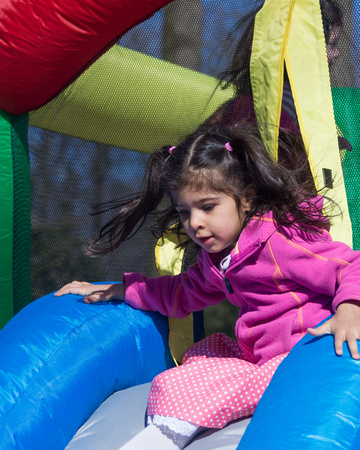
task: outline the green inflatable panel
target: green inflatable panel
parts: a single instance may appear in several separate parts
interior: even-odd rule
[[[350,143],[352,147],[352,151],[346,151],[343,163],[343,170],[349,210],[353,231],[353,247],[356,251],[360,249],[360,212],[359,208],[360,202],[360,186],[359,182],[360,176],[360,113],[359,109],[360,99],[360,90],[356,88],[346,87],[333,88],[332,91],[335,119],[341,133]]]
[[[30,274],[29,262],[30,258],[30,175],[27,136],[28,118],[27,114],[22,116],[13,116],[0,111],[0,213],[1,217],[0,226],[0,240],[1,244],[0,261],[0,329],[4,326],[11,317],[31,301]]]
[[[232,89],[223,90],[218,87],[218,80],[210,76],[133,51],[116,45],[100,58],[68,88],[52,101],[37,110],[30,113],[30,125],[76,137],[122,148],[146,152],[151,152],[164,145],[178,142],[195,129],[223,103],[234,95]]]

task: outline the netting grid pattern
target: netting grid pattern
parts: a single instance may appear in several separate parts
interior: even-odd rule
[[[82,279],[90,281],[111,280],[120,280],[124,271],[141,271],[150,276],[157,276],[154,261],[154,249],[156,241],[148,230],[144,229],[121,248],[109,256],[94,259],[83,256],[82,249],[88,238],[93,238],[107,218],[89,215],[93,205],[133,194],[141,188],[147,158],[146,154],[81,140],[35,128],[29,129],[32,200],[32,263],[33,299],[58,288],[73,279]],[[119,41],[120,45],[217,77],[229,62],[234,47],[227,40],[230,29],[263,1],[176,0],[153,16],[150,20],[134,28]],[[349,117],[342,131],[354,149],[345,156],[344,169],[350,201],[350,210],[356,235],[360,218],[358,187],[359,145],[359,116],[355,103],[359,87],[359,35],[356,31],[358,27],[359,5],[354,2],[341,1],[340,5],[343,11],[343,25],[339,42],[340,55],[331,67],[331,83],[334,88],[352,88],[354,93],[347,97],[355,113],[355,117]],[[336,114],[344,116],[349,109],[349,104],[338,102]],[[355,245],[360,246],[359,238],[355,238]],[[219,320],[223,320],[221,313],[217,313]]]

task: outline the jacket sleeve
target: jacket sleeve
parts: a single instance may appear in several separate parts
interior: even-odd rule
[[[167,316],[179,318],[185,317],[192,312],[201,310],[208,306],[219,303],[225,299],[225,294],[216,283],[212,283],[203,275],[203,261],[199,256],[198,263],[190,267],[187,272],[174,276],[162,276],[154,278],[148,278],[144,275],[139,273],[128,273],[124,274],[124,281],[126,289],[125,298],[125,303],[138,309],[152,311],[157,311]]]
[[[284,277],[292,280],[318,293],[328,295],[333,298],[332,303],[332,310],[336,311],[337,306],[341,303],[347,300],[355,300],[360,302],[360,252],[353,250],[344,243],[333,241],[328,233],[324,232],[323,238],[311,240],[291,239],[277,232],[277,239],[282,239],[284,245],[275,247],[280,250],[274,253],[276,258],[283,263],[279,264]]]

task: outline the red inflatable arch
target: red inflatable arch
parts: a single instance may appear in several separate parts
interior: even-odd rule
[[[70,83],[124,34],[128,30],[138,23],[142,22],[172,0],[106,0],[100,2],[96,0],[1,0],[0,5],[0,109],[14,115],[18,115],[40,107],[52,98],[61,90]]]

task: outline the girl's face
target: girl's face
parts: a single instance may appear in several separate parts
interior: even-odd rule
[[[245,213],[249,210],[249,203],[244,200],[239,208],[232,197],[221,192],[217,192],[207,189],[195,190],[186,187],[176,191],[171,191],[171,196],[173,204],[178,213],[183,226],[188,236],[209,253],[217,253],[226,249],[230,251],[235,245],[242,229],[245,217]]]

